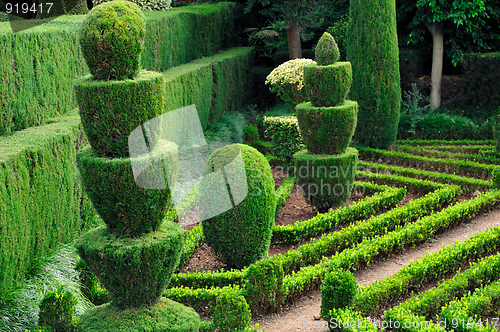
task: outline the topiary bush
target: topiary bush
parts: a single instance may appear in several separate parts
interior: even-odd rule
[[[246,143],[251,144],[249,145],[254,146],[255,142],[259,140],[259,135],[258,131],[256,127],[252,125],[248,125],[243,128],[243,142]]]
[[[326,276],[321,285],[321,296],[322,298],[320,315],[324,319],[328,321],[330,317],[328,314],[330,310],[343,308],[350,305],[358,289],[357,282],[355,278],[350,271],[340,270],[335,270]]]
[[[322,213],[326,212],[331,208],[338,208],[348,201],[353,187],[355,172],[357,167],[358,151],[352,148],[347,148],[345,153],[332,155],[322,154],[315,154],[309,153],[307,149],[301,150],[294,155],[295,173],[298,183],[301,187],[304,198],[310,204],[314,206]]]
[[[229,267],[242,268],[251,264],[262,258],[269,248],[272,234],[276,205],[276,197],[274,189],[274,181],[269,164],[264,156],[254,148],[241,144],[232,144],[217,150],[212,154],[209,167],[205,172],[200,184],[200,202],[199,206],[200,220],[203,220],[203,233],[206,241]]]
[[[335,106],[343,102],[346,98],[351,86],[352,80],[352,70],[350,62],[339,62],[328,66],[308,65],[304,66],[304,81],[306,93],[309,101],[316,107],[322,107]]]
[[[107,2],[95,7],[90,11],[81,25],[79,34],[83,55],[91,73],[96,80],[118,80],[131,79],[138,73],[140,57],[143,48],[145,33],[145,16],[137,5],[128,1],[117,0]]]
[[[357,109],[358,105],[356,102],[347,100],[337,106],[329,107],[315,107],[310,103],[304,103],[297,105],[296,110],[301,136],[310,153],[319,154],[339,154],[344,152],[349,145],[357,124]]]
[[[325,66],[333,64],[338,61],[340,55],[338,46],[331,34],[327,32],[324,32],[317,45],[315,49],[315,59],[318,65]]]
[[[282,262],[277,260],[264,259],[253,264],[248,267],[245,278],[246,280],[245,286],[246,294],[246,298],[253,312],[261,314],[264,314],[272,312],[279,312],[284,301],[285,297],[284,293],[285,291],[283,283],[284,273]]]
[[[273,70],[266,78],[266,84],[270,85],[270,91],[277,94],[284,102],[293,107],[299,103],[307,101],[307,96],[304,88],[303,69],[304,66],[310,64],[316,64],[316,62],[310,59],[293,59],[295,60],[290,60],[282,64]]]
[[[49,326],[52,332],[66,332],[75,330],[75,323],[73,319],[76,310],[77,300],[75,296],[69,291],[65,291],[63,284],[54,291],[46,294],[43,298],[40,304],[39,326]]]
[[[347,32],[347,58],[352,63],[353,71],[353,82],[350,92],[350,98],[359,102],[359,119],[354,139],[361,145],[375,148],[388,149],[396,139],[400,113],[400,103],[401,97],[399,63],[399,54],[396,25],[396,6],[394,1],[386,0],[367,1],[363,0],[352,0],[350,4],[349,21]]]
[[[263,120],[264,131],[266,138],[272,141],[271,152],[278,158],[288,164],[292,159],[294,154],[299,151],[304,147],[303,140],[300,134],[298,121],[296,116],[266,116]]]
[[[87,264],[89,268],[99,279],[107,290],[114,306],[121,308],[149,306],[153,305],[159,300],[173,273],[179,262],[184,243],[185,232],[179,225],[166,220],[157,231],[148,233],[138,238],[121,237],[114,234],[104,225],[84,234],[77,242],[77,247],[79,255]]]
[[[232,291],[225,291],[217,296],[216,304],[213,316],[213,325],[216,331],[221,332],[231,332],[240,330],[244,330],[250,327],[251,321],[251,313],[248,305],[244,297],[240,294],[236,294]]]

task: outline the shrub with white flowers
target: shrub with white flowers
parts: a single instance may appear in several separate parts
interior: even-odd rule
[[[303,69],[304,65],[316,64],[315,60],[301,58],[303,59],[295,59],[287,61],[276,68],[267,76],[265,83],[271,86],[270,91],[277,94],[286,103],[295,106],[300,103],[307,101],[306,90],[305,92],[304,86]]]
[[[128,0],[139,6],[139,8],[143,11],[168,11],[170,10],[172,6],[171,7],[172,0]],[[103,3],[111,1],[112,0],[91,0],[93,1],[93,5],[94,7]]]

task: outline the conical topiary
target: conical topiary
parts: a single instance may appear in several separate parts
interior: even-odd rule
[[[315,49],[315,59],[318,65],[326,66],[327,65],[333,64],[337,62],[340,56],[339,48],[333,37],[329,32],[325,32],[320,39]]]
[[[294,160],[297,179],[302,188],[306,201],[315,206],[321,212],[326,212],[330,208],[335,208],[340,206],[348,200],[353,186],[355,170],[358,158],[358,151],[348,147],[355,130],[357,122],[357,110],[358,104],[354,101],[345,101],[352,82],[352,71],[350,62],[337,62],[339,55],[338,47],[333,37],[328,33],[324,33],[317,45],[315,55],[317,64],[304,66],[304,83],[310,102],[300,104],[296,106],[297,116],[300,132],[307,149],[297,152],[294,156]]]

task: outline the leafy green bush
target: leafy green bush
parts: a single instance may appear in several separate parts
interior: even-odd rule
[[[327,321],[329,321],[328,312],[333,309],[338,309],[350,305],[358,289],[356,278],[353,276],[351,272],[342,270],[335,270],[326,276],[321,285],[321,317]]]
[[[104,3],[92,9],[83,22],[80,28],[80,41],[83,54],[91,73],[96,80],[132,79],[138,73],[140,57],[143,47],[146,30],[145,25],[145,16],[137,5],[128,1],[118,0]]]
[[[143,11],[167,11],[171,9],[172,0],[127,0],[137,5]],[[93,4],[94,7],[106,2],[113,1],[111,0],[92,0]]]
[[[64,289],[63,284],[59,288],[52,292],[46,294],[43,298],[40,305],[39,324],[41,326],[50,326],[52,332],[65,332],[74,331],[76,322],[73,321],[73,317],[76,309],[77,300],[71,292]]]
[[[100,305],[109,302],[109,295],[107,290],[103,288],[100,282],[84,261],[80,258],[77,262],[75,267],[78,273],[80,281],[82,285],[82,293],[95,305]]]
[[[283,282],[284,272],[282,262],[278,260],[272,260],[266,259],[257,262],[249,266],[246,273],[246,282],[245,286],[246,294],[246,298],[251,308],[252,312],[257,312],[261,314],[272,312],[279,312],[284,301],[284,293]]]
[[[273,144],[272,152],[277,158],[289,163],[292,159],[294,154],[304,147],[298,124],[297,116],[287,116],[269,117],[265,116],[263,120],[263,124],[265,129],[265,134],[266,138],[270,139]]]
[[[327,29],[327,32],[330,33],[335,40],[338,46],[340,55],[339,58],[340,61],[346,61],[347,57],[346,56],[347,37],[346,35],[348,23],[348,16],[343,16],[332,25],[332,26]]]
[[[203,232],[206,243],[222,256],[222,260],[230,267],[242,268],[260,259],[269,249],[274,221],[276,206],[276,198],[274,188],[274,181],[269,164],[263,155],[255,149],[249,146],[241,144],[232,144],[217,150],[211,155],[211,162],[200,185],[200,202],[207,202],[199,205],[200,215],[203,220]],[[247,186],[231,185],[219,181],[217,176],[208,176],[208,174],[219,174],[224,172],[230,183],[235,184],[247,184]],[[235,206],[231,208],[226,201],[221,201],[229,192],[233,198]],[[239,168],[244,166],[245,174],[240,174],[233,166],[236,162]],[[227,206],[229,209],[219,215],[221,206]],[[205,220],[205,216],[211,217]]]
[[[270,90],[278,95],[283,101],[291,106],[294,106],[302,102],[307,101],[306,91],[304,87],[303,69],[304,65],[312,64],[316,64],[316,62],[310,59],[293,59],[295,60],[290,60],[282,64],[273,70],[266,78],[266,84],[271,85]]]
[[[213,316],[213,324],[215,329],[220,332],[231,332],[239,330],[243,330],[249,327],[251,322],[251,313],[248,304],[243,296],[230,291],[220,292],[217,298],[217,304],[216,304]]]
[[[360,145],[384,149],[388,149],[396,139],[400,114],[400,102],[401,98],[398,42],[396,22],[396,6],[394,1],[387,0],[377,1],[351,0],[349,14],[349,25],[347,31],[347,59],[352,63],[353,77],[353,82],[350,92],[350,99],[359,103],[358,123],[354,138]]]
[[[256,127],[252,125],[248,125],[243,128],[243,142],[246,143],[251,144],[249,145],[254,146],[256,141],[260,140],[259,139],[259,134]]]
[[[491,187],[495,189],[500,189],[500,166],[498,166],[494,168],[492,172]]]
[[[430,108],[430,104],[423,106],[420,105],[423,100],[428,102],[428,98],[424,97],[420,92],[416,84],[412,82],[412,90],[404,93],[405,100],[402,100],[401,105],[401,112],[408,115],[410,122],[410,128],[406,131],[411,134],[415,134],[416,126],[418,122],[422,120],[424,112],[425,112]]]

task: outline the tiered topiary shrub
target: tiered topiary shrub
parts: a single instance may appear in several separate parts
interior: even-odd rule
[[[263,257],[269,248],[271,240],[277,201],[274,188],[275,184],[269,164],[264,156],[254,148],[243,144],[232,144],[217,150],[211,155],[211,165],[204,174],[200,186],[200,218],[203,222],[203,233],[206,241],[229,267],[243,268],[255,262]]]
[[[401,91],[400,84],[399,57],[396,23],[396,6],[394,0],[350,0],[349,20],[347,32],[347,59],[353,64],[353,84],[350,93],[350,98],[359,102],[359,121],[354,138],[358,144],[372,148],[387,149],[395,142],[400,118]]]
[[[339,52],[336,42],[330,34],[325,32],[318,43],[316,50],[316,64],[304,66],[304,84],[310,102],[300,104],[296,106],[297,117],[302,138],[307,149],[297,152],[294,156],[297,180],[302,189],[306,201],[315,206],[321,212],[325,212],[329,209],[339,207],[349,199],[352,189],[358,157],[358,151],[348,147],[356,127],[358,105],[356,101],[345,100],[352,82],[352,71],[350,62],[338,62]]]
[[[106,224],[83,235],[77,242],[79,255],[108,291],[111,302],[91,310],[81,316],[78,325],[79,331],[198,331],[200,317],[191,309],[169,300],[160,299],[180,259],[184,243],[184,232],[180,225],[163,220],[172,202],[171,191],[167,188],[174,183],[177,172],[177,144],[159,139],[161,127],[155,128],[144,123],[161,114],[163,107],[163,75],[152,72],[140,71],[138,66],[145,30],[144,15],[136,5],[127,1],[112,1],[93,8],[82,24],[80,34],[83,54],[92,75],[76,81],[75,88],[83,126],[91,146],[83,149],[76,156],[85,189],[94,206]],[[146,132],[144,137],[143,124]]]

